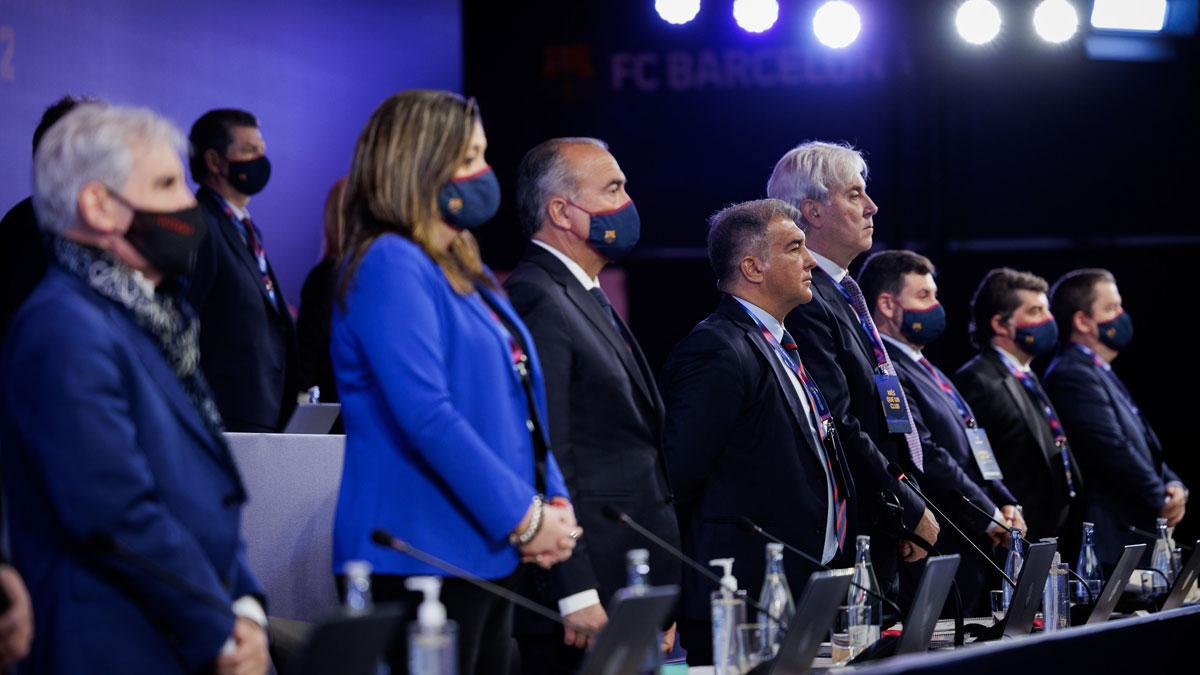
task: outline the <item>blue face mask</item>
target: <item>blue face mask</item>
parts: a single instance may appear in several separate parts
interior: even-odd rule
[[[1017,346],[1028,354],[1035,356],[1046,354],[1053,351],[1057,343],[1058,335],[1057,325],[1053,318],[1048,318],[1041,322],[1034,324],[1017,325],[1015,342]]]
[[[588,214],[591,218],[589,235],[587,240],[602,256],[611,261],[618,260],[631,252],[638,242],[640,235],[640,217],[631,199],[630,201],[618,208],[601,212],[589,212],[573,202],[568,202]]]
[[[473,174],[453,179],[440,189],[438,196],[438,204],[441,215],[448,224],[461,229],[475,229],[490,220],[498,210],[500,202],[500,185],[490,165]]]
[[[911,342],[918,345],[927,345],[934,341],[943,333],[946,326],[946,316],[944,308],[939,303],[923,310],[912,310],[905,308],[900,327],[902,334]]]
[[[1129,314],[1123,311],[1122,313],[1110,320],[1098,324],[1098,338],[1100,342],[1111,349],[1120,352],[1129,346],[1133,336],[1133,324]]]

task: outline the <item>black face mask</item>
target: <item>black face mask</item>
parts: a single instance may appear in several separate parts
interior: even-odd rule
[[[250,160],[236,161],[228,160],[228,169],[226,177],[231,186],[239,192],[248,196],[256,194],[262,190],[268,183],[271,172],[271,163],[265,155]]]
[[[142,210],[133,205],[116,191],[108,188],[109,195],[133,211],[133,219],[125,238],[146,260],[156,270],[166,278],[175,278],[188,275],[193,271],[199,246],[207,230],[207,224],[200,205],[176,211],[156,212]]]

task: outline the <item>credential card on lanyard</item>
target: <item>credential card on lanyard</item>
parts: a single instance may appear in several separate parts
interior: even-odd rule
[[[984,480],[1003,480],[1003,474],[995,457],[986,434],[982,428],[965,428],[969,440],[972,453]]]
[[[910,433],[912,429],[898,377],[894,375],[890,375],[879,373],[874,376],[878,393],[887,423],[889,433]]]

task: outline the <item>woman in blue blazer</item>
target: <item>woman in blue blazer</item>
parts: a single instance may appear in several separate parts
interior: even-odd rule
[[[533,341],[481,260],[473,236],[465,230],[485,223],[498,209],[499,185],[484,159],[486,141],[475,102],[446,92],[417,90],[395,94],[373,113],[357,144],[346,193],[347,244],[332,322],[331,350],[347,434],[346,454],[334,528],[334,572],[339,575],[348,560],[362,559],[373,565],[372,587],[376,602],[412,598],[402,589],[405,576],[444,573],[407,556],[371,543],[371,531],[382,527],[409,543],[480,576],[510,584],[520,560],[548,567],[568,558],[580,533],[543,425],[545,397]],[[448,579],[441,595],[450,617],[458,622],[460,673],[504,673],[508,666],[512,606],[460,580]],[[404,666],[402,643],[390,652],[394,673]]]

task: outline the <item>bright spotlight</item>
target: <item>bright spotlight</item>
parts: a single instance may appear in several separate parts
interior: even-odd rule
[[[1033,20],[1034,27],[1039,36],[1050,43],[1063,43],[1075,35],[1078,25],[1078,15],[1073,5],[1065,0],[1044,0],[1035,9]]]
[[[733,15],[738,25],[743,29],[752,33],[761,33],[772,27],[778,19],[779,8],[777,0],[735,0],[733,7]]]
[[[1162,30],[1165,24],[1167,9],[1167,0],[1095,0],[1091,16],[1092,27],[1103,29],[1156,32]]]
[[[853,5],[842,0],[833,0],[822,5],[816,12],[813,19],[813,29],[816,36],[821,43],[831,48],[844,48],[855,41],[861,30],[861,19],[858,12]]]
[[[700,9],[701,0],[655,0],[655,9],[659,16],[666,22],[677,25],[686,24],[696,17]]]
[[[960,5],[955,17],[955,23],[960,36],[969,43],[976,45],[983,45],[993,40],[999,33],[1001,26],[1001,15],[997,7],[988,0],[967,0]]]

